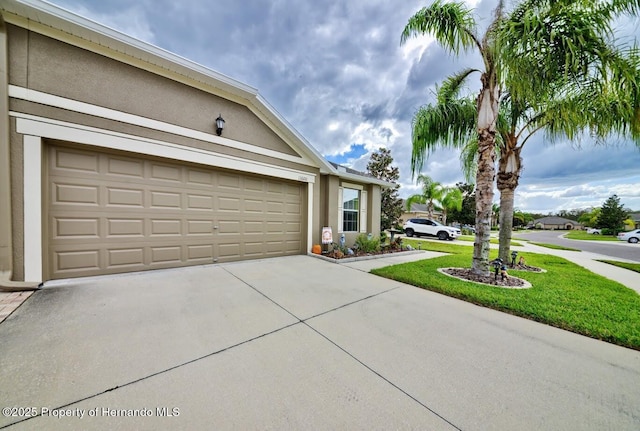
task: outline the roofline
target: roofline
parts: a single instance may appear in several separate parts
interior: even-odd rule
[[[181,82],[193,86],[194,81],[205,87],[197,87],[203,90],[235,102],[239,99],[244,101],[246,105],[269,119],[276,132],[298,143],[297,148],[311,159],[316,161],[321,173],[342,176],[281,114],[260,95],[257,89],[206,67],[200,64],[146,42],[136,39],[121,32],[42,0],[4,0],[0,8],[6,22],[77,45],[78,39],[90,45],[89,49],[120,61],[131,63],[132,60],[148,65],[147,69],[157,74],[163,71],[178,75],[191,82]],[[218,89],[222,94],[211,90]]]

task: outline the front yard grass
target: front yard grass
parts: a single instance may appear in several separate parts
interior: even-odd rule
[[[463,241],[469,242],[473,242],[475,241],[475,237],[470,235],[462,235],[457,238],[457,239]],[[490,240],[491,245],[492,244],[499,244],[499,239],[494,237],[493,236]],[[520,246],[523,244],[516,241],[512,240],[511,243],[512,246]]]
[[[589,234],[584,231],[577,230],[573,230],[564,235],[566,239],[580,240],[603,241],[618,241],[617,237],[615,236],[596,234]]]
[[[616,266],[640,273],[640,263],[633,263],[623,262],[611,260],[606,260],[602,259],[604,260],[598,260],[598,261]]]
[[[372,273],[467,301],[479,305],[502,311],[591,337],[634,349],[640,350],[640,294],[620,284],[593,273],[563,258],[544,254],[522,253],[527,264],[545,269],[546,273],[538,273],[522,271],[509,271],[509,274],[529,281],[534,287],[527,289],[508,289],[467,282],[441,274],[436,269],[448,267],[470,267],[473,248],[445,243],[432,242],[428,250],[454,253],[446,256],[377,269]],[[496,257],[497,250],[492,250],[491,260]]]

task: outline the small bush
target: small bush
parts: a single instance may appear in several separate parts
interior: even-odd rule
[[[377,237],[372,237],[370,240],[366,234],[361,234],[356,237],[355,245],[359,251],[366,253],[372,253],[376,252],[380,250],[380,239]]]

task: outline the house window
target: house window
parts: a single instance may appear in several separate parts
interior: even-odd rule
[[[344,232],[358,232],[358,223],[360,207],[360,191],[355,189],[343,188],[342,199],[343,223],[342,227]]]

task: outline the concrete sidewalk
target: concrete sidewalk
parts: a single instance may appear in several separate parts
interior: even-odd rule
[[[640,424],[640,353],[368,274],[360,268],[330,263],[306,255],[283,258],[69,281],[37,292],[0,326],[0,407],[33,407],[37,418],[24,418],[33,411],[8,410],[0,425],[10,430],[105,429],[450,429],[586,430],[591,429],[637,430]]]

